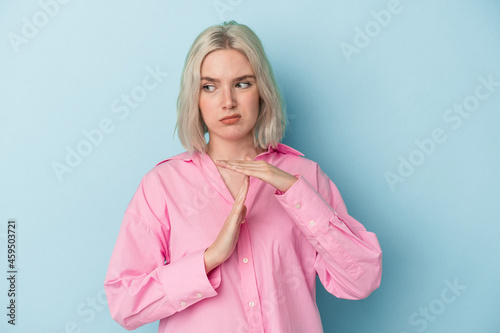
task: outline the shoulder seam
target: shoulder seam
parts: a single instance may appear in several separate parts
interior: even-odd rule
[[[127,210],[126,209],[125,213],[134,217],[136,221],[142,225],[153,233],[160,239],[162,239],[162,238],[155,229],[143,220],[142,217],[137,214]],[[163,240],[162,243],[164,243]]]
[[[155,166],[157,166],[166,162],[170,160],[181,160],[187,161],[192,160],[192,157],[188,157],[188,158],[186,157],[190,155],[189,154],[186,150],[185,152],[178,154],[162,161],[156,164]]]

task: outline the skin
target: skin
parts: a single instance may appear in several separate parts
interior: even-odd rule
[[[201,67],[201,89],[199,99],[199,107],[204,121],[208,128],[209,138],[207,145],[207,152],[219,170],[234,198],[233,207],[216,239],[205,251],[205,269],[207,273],[228,259],[234,251],[238,240],[241,225],[244,221],[247,209],[244,204],[249,186],[249,177],[255,177],[268,183],[280,191],[285,192],[297,181],[296,177],[264,161],[254,161],[255,157],[264,151],[253,145],[253,131],[259,112],[259,96],[254,72],[246,56],[235,49],[213,51],[206,56]],[[231,124],[225,124],[220,121],[224,117],[235,114],[240,116],[238,122]]]

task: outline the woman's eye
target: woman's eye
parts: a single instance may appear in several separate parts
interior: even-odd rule
[[[213,92],[215,89],[216,88],[212,85],[203,85],[202,89],[207,92]]]
[[[241,88],[245,89],[251,86],[251,83],[249,82],[241,82],[236,85],[240,88]]]

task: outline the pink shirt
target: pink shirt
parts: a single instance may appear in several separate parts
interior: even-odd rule
[[[265,182],[251,177],[246,201],[247,211],[246,222],[242,224],[236,250],[230,258],[207,275],[204,266],[204,251],[215,240],[231,209],[234,201],[214,163],[207,154],[185,152],[160,163],[144,176],[126,211],[111,258],[104,285],[112,318],[129,330],[160,319],[159,332],[217,332],[287,332],[314,333],[323,331],[315,295],[316,273],[326,289],[335,296],[348,299],[363,299],[379,286],[381,278],[381,251],[376,235],[368,231],[347,213],[346,207],[337,188],[316,163],[303,157],[301,153],[283,144],[279,144],[276,150],[271,148],[254,159],[263,160],[297,177],[297,182],[284,194]]]

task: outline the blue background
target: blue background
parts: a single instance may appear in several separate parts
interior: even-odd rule
[[[7,325],[7,279],[0,279],[0,332],[124,332],[110,317],[103,295],[103,280],[125,208],[144,174],[160,161],[184,150],[173,133],[176,120],[175,106],[184,59],[193,40],[205,27],[231,19],[248,25],[261,37],[286,100],[290,123],[284,141],[318,163],[340,189],[350,213],[378,236],[384,255],[382,286],[365,300],[357,301],[337,300],[318,283],[317,300],[326,332],[499,332],[500,260],[499,190],[500,96],[500,5],[498,1],[431,0],[371,1],[255,1],[233,0],[207,1],[44,1],[0,2],[0,111],[0,221],[0,267],[6,273],[7,220],[14,217],[18,222],[17,326]],[[67,150],[79,148],[89,153],[58,177],[53,163],[66,164]],[[455,104],[472,103],[477,88],[483,97],[466,118],[449,109]],[[145,91],[140,88],[148,69],[163,72],[155,89]],[[97,128],[107,118],[110,129],[89,146],[83,133]],[[116,113],[122,95],[134,92],[140,97],[136,107]],[[140,328],[136,332],[157,332],[157,322]],[[442,132],[440,142],[429,143],[435,128]],[[496,82],[488,91],[479,78]],[[399,181],[392,183],[386,179],[388,172]],[[428,144],[419,149],[416,140]]]

